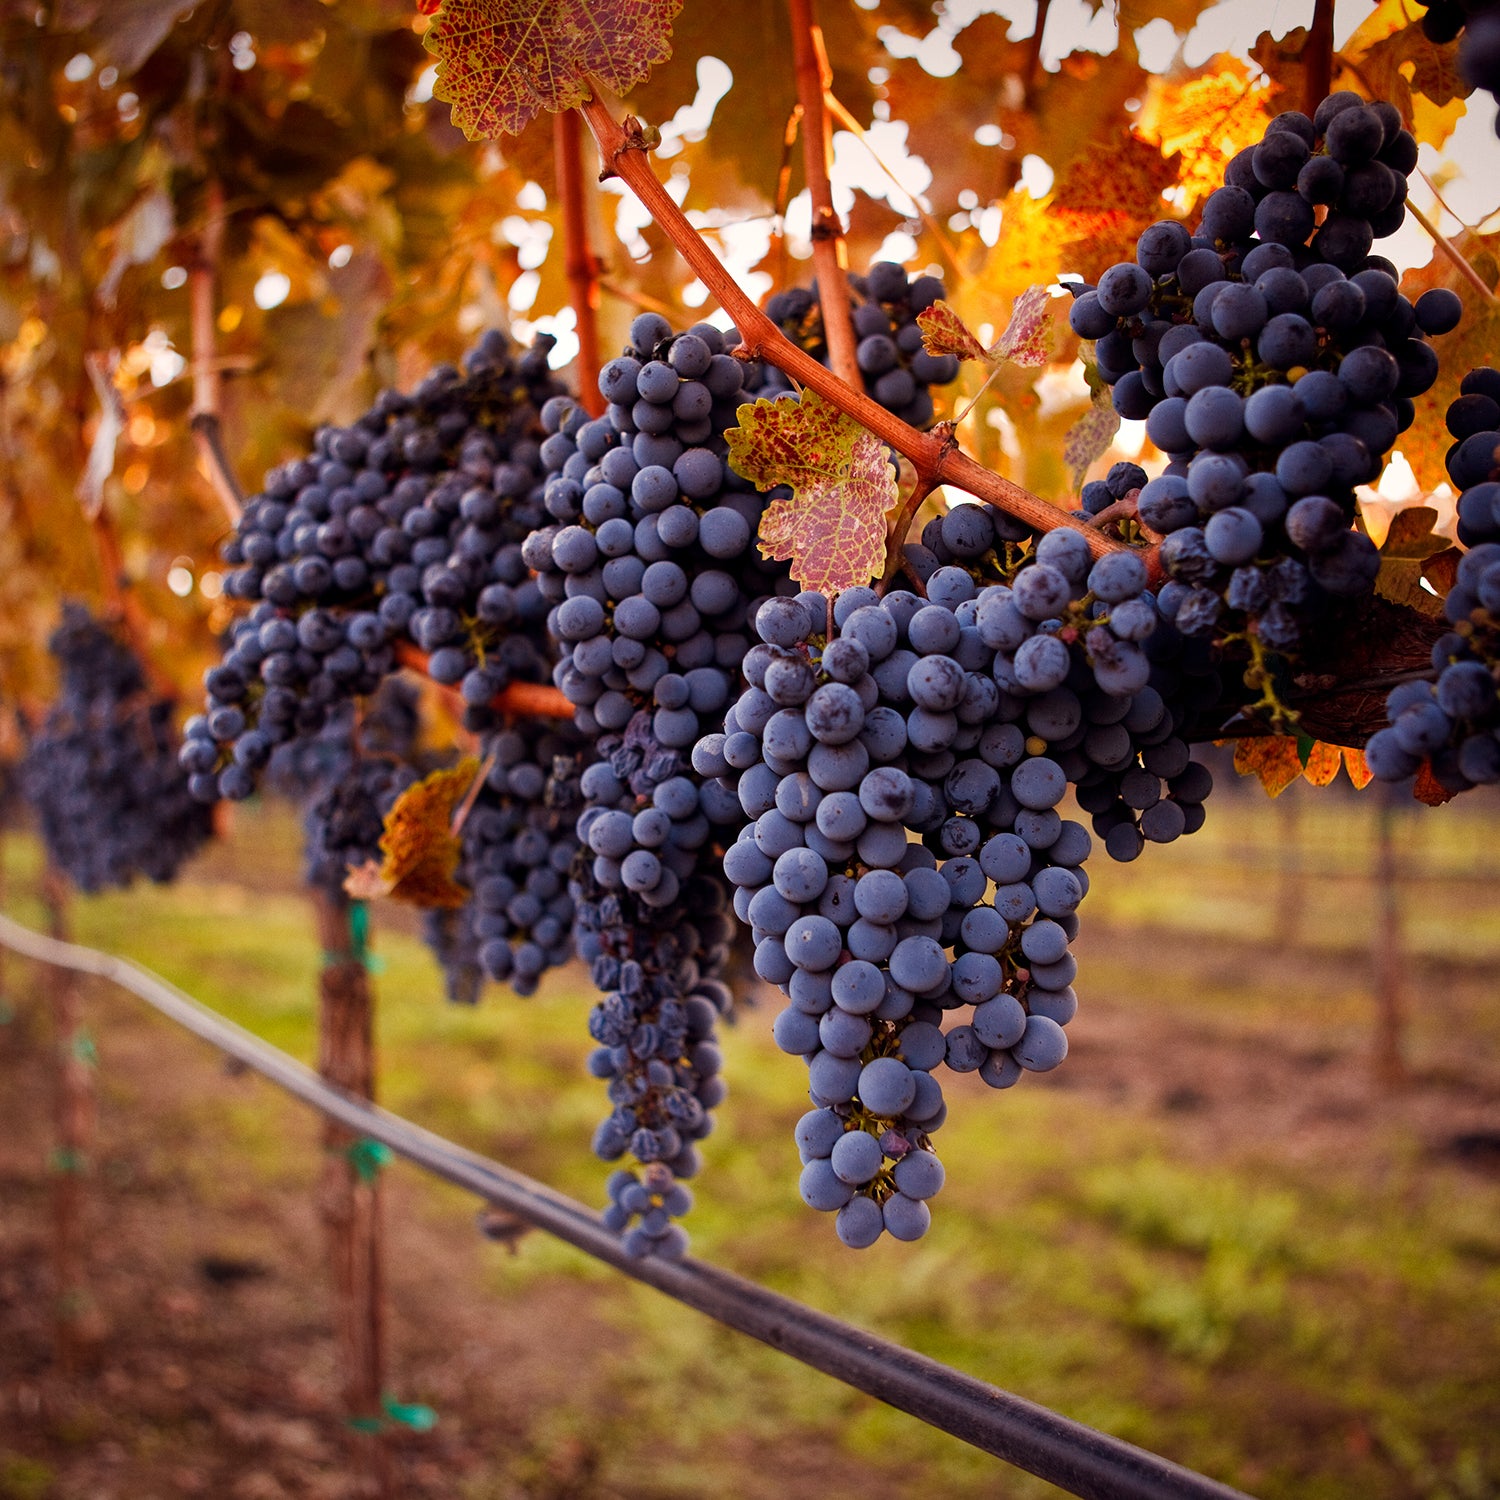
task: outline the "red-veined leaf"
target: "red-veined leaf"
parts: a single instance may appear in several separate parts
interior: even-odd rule
[[[671,25],[682,0],[445,0],[440,14],[424,36],[424,44],[439,61],[434,95],[452,106],[452,120],[471,140],[518,134],[542,109],[554,112],[577,106],[590,97],[589,76],[621,95],[648,77],[652,67],[670,56]]]
[[[1020,366],[1044,366],[1048,361],[1052,321],[1048,286],[1034,285],[1029,287],[1016,298],[1007,327],[989,351],[991,357],[1005,360]]]
[[[762,556],[791,563],[791,575],[805,587],[832,595],[868,582],[884,568],[887,513],[898,500],[896,474],[883,442],[808,388],[799,401],[763,399],[738,409],[739,426],[727,433],[732,468],[763,490],[789,484],[794,492],[791,500],[773,500],[759,526]]]
[[[978,339],[968,328],[956,311],[946,301],[939,299],[917,314],[916,322],[921,330],[924,351],[932,355],[952,354],[961,361],[975,360],[984,361],[989,357]]]

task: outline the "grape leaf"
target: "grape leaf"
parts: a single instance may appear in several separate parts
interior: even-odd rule
[[[1440,597],[1446,598],[1456,583],[1457,568],[1463,554],[1458,548],[1451,546],[1423,560],[1421,566],[1422,575],[1437,591]]]
[[[1168,208],[1161,195],[1177,181],[1179,157],[1164,155],[1160,147],[1131,130],[1099,141],[1096,148],[1077,159],[1059,178],[1050,199],[1050,211],[1064,233],[1070,264],[1092,281],[1110,264],[1133,257],[1135,242],[1143,229],[1165,215]]]
[[[1412,791],[1414,799],[1430,807],[1438,807],[1451,800],[1455,793],[1443,787],[1433,773],[1430,760],[1425,760],[1419,769],[1414,780]]]
[[[648,76],[652,67],[671,56],[671,23],[681,6],[679,0],[479,0],[444,0],[441,12],[424,37],[424,45],[438,59],[434,97],[451,104],[453,121],[471,141],[518,134],[542,109],[554,112],[575,107],[591,97],[590,76],[621,95]]]
[[[1373,774],[1369,769],[1362,750],[1345,746],[1342,751],[1345,768],[1351,782],[1357,790],[1363,790],[1373,779]]]
[[[921,331],[924,351],[932,355],[952,354],[961,361],[974,360],[987,361],[989,356],[983,346],[948,302],[939,299],[918,314],[916,320]]]
[[[1375,584],[1375,591],[1379,596],[1434,617],[1441,615],[1443,607],[1441,599],[1422,586],[1422,566],[1419,560],[1396,557],[1387,557],[1382,560]]]
[[[1006,360],[1021,366],[1043,366],[1047,363],[1052,325],[1049,290],[1046,285],[1032,285],[1016,298],[1007,327],[989,351],[990,357]]]
[[[1113,407],[1109,388],[1097,375],[1095,367],[1086,365],[1092,395],[1091,406],[1067,433],[1064,448],[1064,460],[1072,470],[1074,491],[1080,490],[1089,466],[1107,451],[1120,425],[1120,419]]]
[[[1233,59],[1215,59],[1215,70],[1180,81],[1174,78],[1153,78],[1141,126],[1154,137],[1164,155],[1180,154],[1179,184],[1185,205],[1195,203],[1223,184],[1227,162],[1242,148],[1260,141],[1270,117],[1268,103],[1279,90],[1273,82],[1269,87],[1252,78],[1244,64]]]
[[[1254,775],[1260,781],[1268,796],[1275,797],[1301,777],[1304,769],[1295,736],[1272,736],[1237,740],[1234,755],[1234,768],[1240,775]]]
[[[466,902],[471,894],[454,879],[460,855],[460,842],[451,829],[452,810],[471,785],[480,767],[477,759],[469,756],[451,768],[437,771],[403,791],[388,814],[380,844],[383,860],[378,864],[372,860],[351,870],[345,882],[346,893],[360,900],[386,896],[426,907],[459,907]]]
[[[772,500],[760,522],[760,551],[765,558],[791,562],[791,575],[805,587],[832,595],[872,580],[884,567],[886,543],[885,519],[898,497],[895,471],[883,442],[808,388],[798,402],[761,400],[738,408],[738,427],[727,432],[731,467],[762,490],[790,484],[794,493],[790,500]]]
[[[1425,491],[1431,491],[1447,479],[1444,459],[1452,439],[1445,426],[1447,406],[1458,395],[1461,379],[1474,367],[1490,364],[1500,343],[1500,313],[1484,302],[1441,250],[1435,250],[1428,265],[1411,269],[1402,278],[1402,292],[1413,301],[1432,287],[1446,287],[1457,292],[1465,304],[1459,328],[1433,341],[1441,359],[1437,380],[1429,390],[1413,398],[1416,410],[1415,422],[1399,439],[1398,445]],[[1464,230],[1452,238],[1455,248],[1471,263],[1488,286],[1495,287],[1499,270],[1500,236]]]
[[[1335,779],[1343,762],[1341,748],[1321,741],[1314,741],[1311,746],[1306,757],[1303,770],[1304,779],[1315,787],[1326,787]]]

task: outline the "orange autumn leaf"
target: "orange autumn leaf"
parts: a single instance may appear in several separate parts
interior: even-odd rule
[[[1303,772],[1304,779],[1316,787],[1326,787],[1336,778],[1343,761],[1340,747],[1322,742],[1314,742],[1309,752]]]
[[[1290,735],[1237,740],[1234,755],[1234,768],[1240,775],[1255,775],[1271,798],[1277,796],[1301,777],[1304,769],[1298,750],[1298,740]]]
[[[1363,790],[1374,779],[1373,774],[1369,769],[1362,750],[1354,747],[1344,747],[1342,752],[1345,768],[1351,782],[1357,790]]]
[[[1178,181],[1188,203],[1195,203],[1223,184],[1224,167],[1240,150],[1259,141],[1273,111],[1270,102],[1278,90],[1264,79],[1253,78],[1248,67],[1232,59],[1212,72],[1183,80],[1154,78],[1141,125],[1158,143],[1163,154],[1179,153],[1181,160]]]
[[[404,790],[387,816],[379,847],[383,857],[379,864],[372,860],[352,870],[344,883],[346,892],[357,899],[387,897],[425,907],[459,907],[466,902],[471,894],[454,879],[460,856],[460,841],[451,828],[454,807],[469,789],[480,767],[477,759],[469,756],[453,767],[435,772]]]

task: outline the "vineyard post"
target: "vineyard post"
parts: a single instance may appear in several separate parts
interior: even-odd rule
[[[383,1257],[377,1158],[346,1130],[329,1123],[324,1131],[325,1158],[318,1193],[334,1300],[333,1314],[342,1406],[352,1457],[364,1494],[381,1500],[394,1493],[384,1429]],[[347,898],[313,888],[312,899],[321,954],[318,1020],[319,1072],[328,1082],[368,1100],[374,1097],[373,1000],[362,936],[354,931],[355,907]],[[216,179],[209,182],[206,224],[192,272],[193,430],[205,474],[231,526],[239,523],[244,501],[222,441],[219,384],[215,367],[216,280],[225,222],[222,189]]]
[[[1384,1088],[1399,1086],[1408,1080],[1405,1052],[1404,958],[1401,924],[1400,873],[1397,848],[1400,818],[1395,799],[1385,787],[1381,787],[1377,814],[1375,871],[1375,925],[1372,960],[1375,1006],[1374,1070],[1377,1083]]]
[[[395,1494],[384,1430],[384,1284],[379,1151],[330,1120],[324,1127],[325,1158],[319,1190],[319,1204],[333,1286],[335,1336],[343,1410],[352,1455],[364,1495],[384,1499]],[[318,1071],[327,1082],[361,1099],[374,1100],[374,999],[366,961],[362,907],[342,895],[315,889],[314,901],[323,956],[319,982]]]
[[[1277,845],[1278,854],[1277,865],[1278,880],[1274,925],[1275,942],[1283,949],[1293,948],[1300,941],[1303,894],[1303,854],[1300,838],[1301,806],[1295,799],[1295,793],[1289,789],[1276,802],[1278,814]]]
[[[48,978],[54,1054],[54,1144],[51,1157],[53,1312],[56,1363],[64,1372],[73,1373],[99,1335],[98,1314],[91,1301],[85,1261],[85,1188],[95,1133],[94,1060],[93,1045],[84,1026],[81,990],[77,973],[53,967]],[[50,934],[59,941],[70,941],[69,890],[64,874],[49,864],[44,873],[41,892]]]

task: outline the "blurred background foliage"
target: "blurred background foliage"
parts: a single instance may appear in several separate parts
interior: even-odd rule
[[[409,384],[492,325],[557,335],[556,364],[575,354],[555,185],[552,120],[545,115],[514,140],[467,143],[432,96],[434,63],[420,41],[431,20],[406,0],[2,0],[0,33],[0,695],[29,704],[49,693],[41,645],[64,593],[107,598],[94,543],[74,500],[91,448],[158,667],[189,689],[224,618],[215,553],[227,524],[199,467],[187,425],[193,397],[189,283],[215,201],[224,203],[211,362],[223,379],[222,416],[231,463],[248,491],[271,464],[305,448],[317,423],[352,419],[383,384]],[[1069,273],[1092,278],[1157,217],[1189,214],[1272,113],[1302,104],[1311,1],[1268,8],[1250,0],[826,0],[818,7],[846,125],[836,138],[836,193],[855,269],[882,255],[940,272],[969,326],[991,337],[1024,287]],[[689,0],[675,22],[673,55],[627,104],[662,133],[659,170],[739,280],[757,297],[810,276],[809,213],[794,125],[792,47],[783,0],[744,0],[727,26],[720,8]],[[1428,43],[1407,0],[1340,0],[1333,83],[1393,98],[1424,141],[1422,200],[1484,178],[1500,159],[1485,98],[1470,119],[1449,46]],[[961,438],[982,461],[1055,501],[1074,492],[1062,440],[1090,402],[1075,341],[1060,319],[1050,367],[1006,370],[964,420]],[[591,194],[592,245],[603,279],[602,347],[617,347],[634,312],[653,306],[686,323],[706,314],[704,288],[617,182]],[[1385,501],[1413,500],[1441,479],[1440,390],[1404,442]],[[1477,308],[1445,348],[1453,381],[1497,341],[1489,309]],[[1384,250],[1432,282],[1457,283],[1451,266],[1412,225]],[[1472,191],[1446,222],[1489,282],[1497,267]],[[87,372],[92,358],[122,403],[113,422]],[[1114,452],[1151,458],[1138,424],[1125,424]]]

